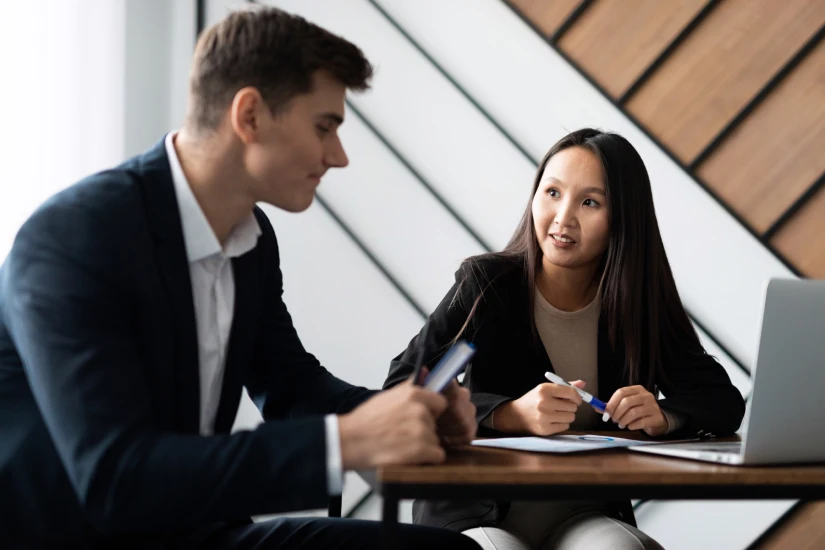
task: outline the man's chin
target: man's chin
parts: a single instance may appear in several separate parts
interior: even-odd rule
[[[285,200],[281,199],[273,200],[265,200],[266,203],[283,210],[292,213],[299,213],[308,209],[312,204],[315,197],[313,192],[309,197],[301,198],[292,198],[292,200]]]

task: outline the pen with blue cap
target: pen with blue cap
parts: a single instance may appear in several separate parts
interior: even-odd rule
[[[556,374],[551,372],[546,372],[545,377],[550,381],[558,385],[571,387],[582,397],[583,401],[600,410],[604,413],[603,421],[607,421],[610,417],[606,411],[606,404],[589,393],[577,387],[572,385]]]

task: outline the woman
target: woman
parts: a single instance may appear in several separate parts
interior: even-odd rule
[[[472,341],[478,349],[462,383],[471,390],[482,435],[520,434],[551,435],[570,429],[587,430],[621,429],[641,430],[653,437],[674,433],[691,436],[701,432],[728,435],[738,428],[744,413],[744,401],[722,367],[704,351],[679,298],[657,225],[648,173],[638,152],[622,136],[585,128],[569,134],[552,147],[541,161],[524,216],[505,250],[468,259],[456,272],[456,282],[430,318],[424,342],[414,337],[406,351],[392,362],[385,388],[408,378],[421,345],[425,362],[433,365],[458,337]],[[486,548],[509,549],[565,548],[662,548],[637,528],[629,502],[415,502],[414,521],[463,531]],[[608,403],[604,416],[584,404],[572,388],[546,382],[544,372],[553,371]]]

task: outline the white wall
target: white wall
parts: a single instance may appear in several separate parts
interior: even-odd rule
[[[188,91],[188,74],[195,41],[195,0],[125,0],[126,8],[125,55],[126,102],[125,155],[131,156],[142,152],[157,142],[166,132],[178,128],[183,122]]]
[[[172,41],[171,26],[172,3],[161,0],[126,0],[126,7],[126,69],[125,77],[126,111],[125,155],[129,156],[140,153],[153,144],[169,128],[170,104],[171,59],[168,53]]]
[[[126,47],[122,40],[125,24],[125,6],[122,1],[104,0],[49,0],[38,3],[35,17],[30,2],[4,2],[0,14],[5,25],[0,37],[4,82],[0,89],[0,97],[4,118],[0,168],[0,262],[6,256],[19,226],[42,201],[55,192],[88,173],[121,161],[124,148],[124,83],[121,67]]]
[[[194,51],[196,28],[196,0],[177,0],[169,3],[172,22],[170,26],[170,48],[166,54],[169,59],[168,70],[168,81],[169,93],[167,97],[168,105],[168,119],[166,123],[170,129],[180,127],[184,121],[189,81],[189,73],[192,55]]]
[[[691,311],[747,365],[752,365],[758,333],[758,318],[763,282],[770,276],[792,277],[791,273],[618,110],[555,52],[500,0],[421,0],[414,2],[399,0],[379,0],[378,4],[390,13],[463,87],[539,160],[549,146],[568,131],[585,126],[595,126],[619,132],[631,141],[643,157],[651,177],[659,222],[677,282],[684,301]],[[351,0],[354,6],[367,0]]]
[[[34,5],[29,2],[4,2],[0,10],[5,29],[0,34],[0,53],[5,76],[0,96],[4,117],[3,154],[0,166],[0,261],[5,258],[18,228],[34,209],[48,197],[85,176],[117,164],[148,147],[182,119],[188,66],[194,32],[194,0],[176,0],[173,4],[162,0],[42,0]]]

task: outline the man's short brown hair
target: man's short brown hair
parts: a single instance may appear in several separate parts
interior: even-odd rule
[[[349,89],[363,90],[368,88],[368,82],[372,75],[372,67],[359,48],[351,43],[300,17],[272,7],[259,6],[234,12],[202,33],[197,43],[190,78],[190,122],[199,130],[215,130],[238,90],[249,86],[257,88],[271,111],[275,113],[297,95],[310,92],[312,85],[312,74],[318,70],[326,70]]]

